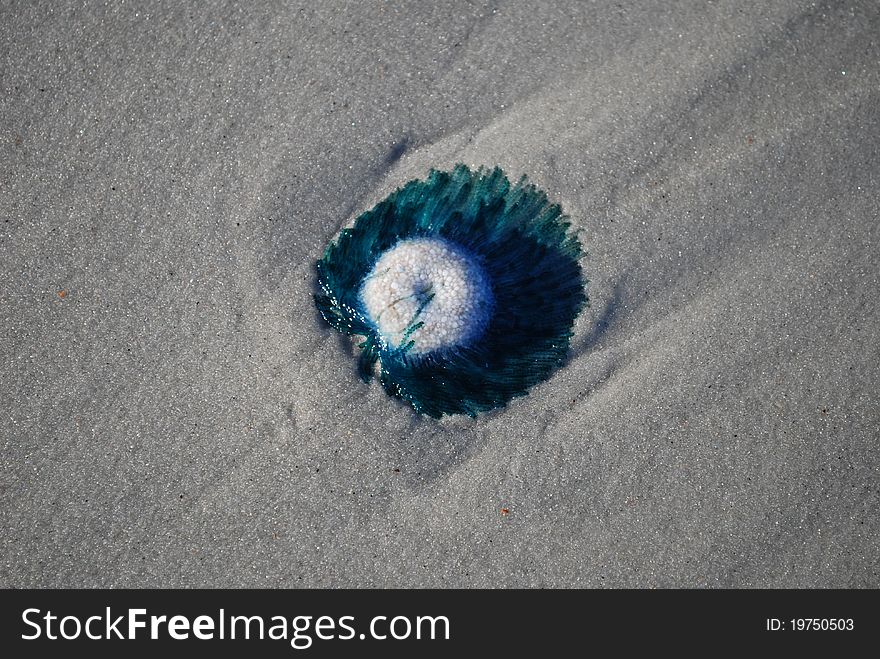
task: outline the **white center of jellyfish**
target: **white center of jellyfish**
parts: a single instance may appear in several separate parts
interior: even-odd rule
[[[443,349],[463,346],[477,338],[485,329],[491,314],[493,299],[489,282],[479,263],[462,249],[442,239],[430,238],[416,238],[401,241],[382,255],[363,282],[360,294],[367,311],[384,339],[394,348],[412,341],[410,352],[424,354]]]

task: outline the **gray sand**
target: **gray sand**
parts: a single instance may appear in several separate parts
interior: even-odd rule
[[[0,13],[0,212],[1,586],[880,586],[880,409],[878,281],[880,277],[880,7],[872,0],[848,2],[538,3],[370,3],[360,1],[281,9],[274,4],[181,9],[176,4],[6,3]],[[457,163],[501,166],[514,177],[525,174],[562,204],[585,241],[592,307],[579,318],[569,364],[508,409],[477,418],[424,419],[357,378],[351,347],[321,322],[313,307],[314,261],[340,228],[405,181]]]

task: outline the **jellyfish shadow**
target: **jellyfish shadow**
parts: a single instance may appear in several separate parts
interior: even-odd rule
[[[410,146],[410,136],[405,136],[393,144],[384,158],[384,165],[386,170],[389,169],[401,159]]]
[[[624,300],[623,284],[624,276],[614,286],[610,295],[588,333],[572,343],[567,363],[574,359],[588,353],[601,343],[603,339],[613,327]]]

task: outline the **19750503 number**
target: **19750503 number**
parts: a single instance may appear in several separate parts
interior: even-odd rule
[[[833,631],[837,630],[846,631],[853,630],[854,626],[853,619],[835,619],[813,618],[808,618],[804,619],[790,619],[790,629],[794,631]]]

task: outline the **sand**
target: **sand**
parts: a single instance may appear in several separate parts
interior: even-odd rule
[[[0,402],[0,524],[0,586],[175,586],[880,587],[880,409],[878,281],[880,277],[880,9],[876,2],[721,2],[421,3],[221,3],[11,3],[0,10]],[[477,418],[424,419],[357,378],[351,345],[321,322],[313,306],[314,262],[339,229],[402,183],[456,163],[502,166],[511,176],[527,175],[565,208],[589,253],[584,260],[592,306],[578,320],[569,363],[509,408]]]

